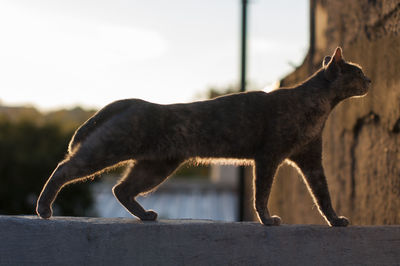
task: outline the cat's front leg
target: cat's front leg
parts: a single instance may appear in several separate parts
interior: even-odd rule
[[[303,151],[289,158],[299,166],[303,173],[303,177],[307,184],[310,192],[313,196],[314,201],[317,205],[320,212],[327,221],[330,226],[346,226],[350,223],[347,218],[342,216],[338,217],[332,206],[331,200],[325,175],[322,163],[322,143],[320,138],[306,146]]]
[[[255,198],[255,208],[259,219],[261,223],[267,226],[277,225],[281,225],[281,218],[275,215],[271,216],[268,210],[268,200],[270,192],[277,166],[276,162],[269,159],[260,159],[255,162],[254,172]]]
[[[344,227],[348,226],[350,222],[349,221],[346,217],[342,216],[339,216],[339,217],[331,219],[331,221],[329,222],[331,226],[337,226]]]

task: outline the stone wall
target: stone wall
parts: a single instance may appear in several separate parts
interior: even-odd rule
[[[325,226],[290,226],[268,227],[255,223],[239,223],[217,222],[202,220],[164,220],[144,223],[132,218],[121,218],[107,219],[103,218],[55,217],[49,220],[42,220],[35,216],[0,216],[0,265],[147,265],[320,265],[398,265],[400,258],[398,247],[400,236],[400,226],[387,226],[336,228]]]
[[[302,80],[319,68],[323,57],[332,54],[336,46],[342,46],[345,59],[360,64],[366,75],[373,80],[369,93],[366,97],[349,99],[337,106],[328,119],[323,135],[324,139],[324,147],[323,162],[334,206],[339,214],[349,217],[352,223],[360,225],[393,224],[400,224],[400,1],[396,0],[373,1],[369,0],[350,1],[342,0],[310,0],[311,26],[310,49],[302,65],[295,71],[281,81],[281,86],[290,86]],[[275,180],[270,201],[272,213],[280,215],[285,223],[325,223],[317,211],[301,178],[291,166],[283,165],[280,169]]]

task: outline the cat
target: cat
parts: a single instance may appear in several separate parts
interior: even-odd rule
[[[324,58],[321,68],[305,81],[296,87],[278,89],[269,93],[258,91],[233,94],[209,100],[183,104],[161,105],[148,102],[138,99],[127,99],[114,102],[106,106],[85,122],[75,133],[70,142],[67,158],[60,162],[46,183],[38,199],[36,211],[41,218],[47,219],[52,216],[52,204],[61,188],[67,184],[88,178],[105,169],[120,163],[131,163],[123,177],[113,188],[113,193],[120,203],[132,214],[144,221],[156,221],[157,213],[151,210],[146,210],[136,201],[135,197],[153,190],[169,176],[184,162],[190,159],[201,161],[209,161],[215,158],[235,159],[240,163],[252,162],[254,170],[255,208],[260,222],[265,225],[280,225],[281,219],[277,216],[271,216],[267,207],[271,187],[277,167],[286,159],[297,165],[321,214],[330,226],[346,226],[350,223],[347,218],[337,216],[332,206],[321,158],[322,148],[322,132],[326,119],[331,111],[340,101],[353,96],[362,96],[367,93],[371,80],[365,76],[358,65],[345,61],[342,54],[342,50],[339,46],[332,55]]]

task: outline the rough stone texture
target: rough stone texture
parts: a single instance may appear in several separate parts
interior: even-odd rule
[[[0,265],[172,265],[176,266],[181,265],[398,265],[400,258],[399,248],[400,242],[400,226],[389,226],[334,228],[326,226],[308,226],[300,225],[292,226],[266,227],[256,223],[234,223],[193,220],[164,221],[143,223],[133,219],[76,218],[66,217],[42,220],[32,216],[0,216]]]
[[[365,72],[373,81],[369,94],[364,98],[349,99],[337,106],[327,121],[324,133],[324,166],[334,204],[338,214],[348,216],[353,224],[361,225],[400,224],[400,16],[400,1],[396,0],[377,1],[367,0],[354,1],[338,0],[311,0],[311,37],[310,50],[303,64],[294,72],[281,81],[282,86],[293,85],[308,76],[320,66],[323,56],[331,54],[337,46],[342,46],[346,60],[359,63]],[[280,169],[273,188],[270,206],[272,213],[280,215],[285,223],[325,223],[314,206],[300,176],[290,166],[284,165]]]

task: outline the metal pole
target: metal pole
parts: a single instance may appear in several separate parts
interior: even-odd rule
[[[309,72],[310,76],[313,72],[314,71],[313,58],[314,60],[315,47],[315,14],[316,4],[316,0],[311,0],[309,1],[310,9],[309,8],[310,15],[309,13],[310,18],[310,22],[309,28],[310,32],[309,41],[310,44],[308,54],[309,64]]]
[[[240,87],[240,91],[243,92],[246,90],[246,65],[247,37],[247,0],[241,0],[242,2],[242,8],[241,39],[241,74]]]
[[[244,92],[246,89],[246,53],[247,31],[247,0],[241,0],[242,4],[241,21],[241,60],[240,83],[240,92]],[[245,166],[240,166],[239,169],[239,220],[244,222],[245,218],[244,210],[245,206]]]

